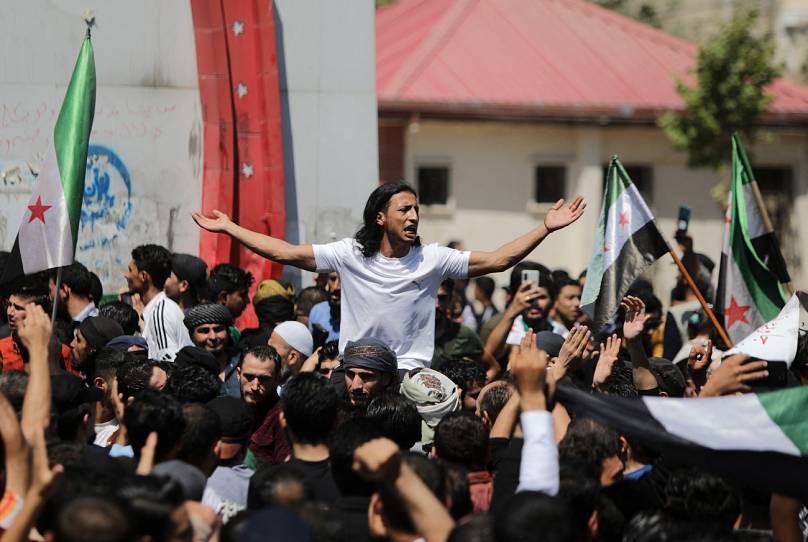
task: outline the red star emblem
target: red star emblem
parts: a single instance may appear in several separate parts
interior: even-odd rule
[[[29,218],[28,223],[32,222],[36,219],[40,220],[44,225],[45,221],[45,212],[49,210],[53,206],[49,205],[43,205],[41,200],[41,196],[38,196],[36,203],[33,205],[27,205],[31,213]]]
[[[605,244],[604,243],[603,252],[605,253],[609,251],[609,247]]]
[[[621,226],[626,226],[629,222],[628,215],[628,211],[624,211],[620,213],[618,224]]]
[[[731,218],[730,209],[728,208],[726,213],[725,214],[724,220],[725,224],[730,224],[731,222]]]
[[[734,323],[738,322],[750,324],[745,315],[751,307],[749,305],[745,306],[738,304],[734,296],[732,295],[729,306],[726,307],[725,314],[727,324],[727,328],[731,328]]]

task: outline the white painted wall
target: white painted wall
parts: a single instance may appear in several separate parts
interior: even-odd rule
[[[201,136],[194,39],[190,7],[186,2],[151,0],[132,2],[124,0],[87,1],[69,0],[6,0],[0,4],[0,47],[6,53],[0,56],[0,247],[10,250],[57,115],[86,29],[81,15],[88,9],[94,9],[98,25],[92,32],[97,74],[97,101],[91,144],[105,147],[94,154],[94,170],[101,175],[101,184],[95,184],[95,174],[87,174],[84,215],[79,234],[77,258],[98,273],[108,294],[124,284],[120,275],[128,262],[132,247],[153,241],[178,251],[197,253],[199,233],[188,214],[199,207],[201,196]],[[99,186],[107,197],[103,201],[90,196]],[[110,177],[108,191],[103,189],[104,173]],[[129,189],[124,180],[128,172]]]
[[[115,204],[97,210],[101,216],[85,223],[80,231],[78,259],[98,272],[108,293],[123,285],[119,274],[128,261],[131,248],[144,242],[158,242],[178,251],[198,253],[199,231],[188,215],[201,205],[202,138],[192,17],[189,2],[178,0],[4,0],[0,5],[0,109],[0,248],[10,249],[39,164],[53,126],[84,32],[83,12],[94,9],[98,26],[93,32],[98,87],[96,119],[90,143],[109,147],[125,166],[131,179],[131,195],[127,191],[117,168],[102,164],[111,177]],[[366,198],[378,181],[377,130],[375,87],[374,6],[370,1],[280,0],[275,2],[281,50],[282,101],[285,113],[285,154],[287,193],[287,237],[294,242],[322,242],[354,233]],[[124,212],[123,202],[132,203],[124,228],[116,224]]]
[[[687,168],[685,154],[674,151],[662,131],[652,128],[581,127],[488,122],[421,121],[407,128],[405,148],[405,179],[414,184],[418,164],[448,164],[451,168],[451,201],[447,209],[423,209],[421,227],[422,236],[428,242],[445,243],[452,239],[462,239],[468,249],[493,249],[536,226],[544,216],[529,204],[533,196],[534,167],[542,162],[568,165],[568,196],[583,194],[589,202],[586,214],[579,222],[562,231],[553,234],[529,257],[553,268],[564,268],[575,276],[588,265],[602,198],[602,167],[616,153],[624,164],[648,164],[653,166],[654,196],[649,204],[663,233],[671,240],[680,203],[692,207],[691,227],[697,251],[708,254],[718,265],[723,231],[723,211],[709,192],[722,178],[713,170]],[[750,153],[756,165],[788,165],[794,168],[795,198],[792,222],[797,235],[792,248],[798,257],[790,258],[789,267],[796,286],[808,284],[808,269],[801,265],[802,240],[808,233],[808,224],[797,219],[808,210],[808,140],[802,133],[775,133],[771,142],[758,144]],[[651,273],[658,294],[665,303],[677,273],[671,260],[665,257],[653,267]],[[507,273],[497,278],[503,285],[507,282]]]
[[[282,67],[281,98],[288,108],[288,131],[284,136],[287,196],[287,238],[293,242],[319,243],[354,235],[359,223],[366,198],[378,184],[377,116],[375,86],[374,7],[372,2],[356,0],[337,2],[325,0],[301,2],[297,0],[276,0],[276,26],[281,35],[286,62]],[[312,283],[309,275],[302,277],[295,270],[287,269],[289,279],[302,281],[304,287]]]

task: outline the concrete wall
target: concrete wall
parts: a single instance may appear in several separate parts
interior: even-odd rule
[[[99,26],[92,31],[97,75],[97,101],[77,258],[99,274],[108,294],[125,284],[121,276],[133,247],[144,242],[159,242],[176,251],[198,252],[198,230],[188,216],[200,203],[201,139],[194,42],[190,6],[185,2],[110,0],[92,3],[69,0],[6,0],[0,6],[0,72],[0,248],[11,249],[34,179],[39,170],[85,30],[82,15],[87,8],[94,8]]]
[[[276,0],[276,22],[285,56],[285,66],[281,66],[281,82],[282,102],[288,107],[287,128],[284,138],[287,196],[287,238],[292,242],[321,243],[353,235],[357,228],[367,195],[378,185],[377,119],[375,87],[374,8],[372,2],[356,0],[341,2],[322,1]],[[287,267],[287,277],[308,286],[311,278]]]
[[[96,112],[84,209],[89,213],[80,230],[78,259],[99,273],[109,294],[124,284],[120,277],[132,247],[145,242],[161,243],[176,251],[198,253],[199,234],[189,215],[201,205],[202,135],[191,5],[181,0],[109,0],[90,2],[74,0],[5,0],[0,6],[0,88],[0,249],[11,247],[56,118],[84,32],[83,12],[94,8],[98,26],[93,32],[98,86]],[[287,197],[287,238],[297,242],[322,242],[354,233],[366,196],[378,181],[373,2],[365,1],[281,0],[275,1],[282,97]],[[88,194],[107,189],[105,203],[92,203]],[[109,189],[100,186],[109,176]]]
[[[674,231],[679,205],[686,204],[692,208],[691,228],[697,250],[719,262],[723,228],[723,209],[709,191],[723,179],[720,174],[711,170],[687,168],[685,154],[674,151],[663,133],[655,128],[579,127],[487,122],[456,122],[423,120],[407,127],[405,134],[405,179],[416,184],[416,168],[421,164],[450,165],[451,201],[447,207],[423,209],[421,227],[422,237],[429,242],[445,243],[451,239],[464,239],[467,248],[484,250],[493,249],[538,225],[547,209],[533,203],[534,168],[538,163],[567,165],[567,195],[583,194],[588,200],[587,212],[579,222],[550,236],[530,257],[553,268],[563,268],[576,275],[588,265],[602,198],[603,166],[616,153],[624,164],[649,165],[653,167],[653,200],[648,202],[663,233],[670,239]],[[760,166],[792,166],[795,197],[791,223],[794,231],[787,252],[789,267],[796,285],[805,284],[808,276],[801,261],[803,244],[798,241],[808,234],[808,224],[798,220],[808,209],[808,159],[805,135],[779,133],[769,142],[751,149],[753,164]],[[671,260],[667,257],[656,264],[650,273],[661,297],[665,298],[677,275]]]

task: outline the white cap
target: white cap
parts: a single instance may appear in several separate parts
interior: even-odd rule
[[[290,347],[307,357],[311,355],[313,350],[313,338],[307,327],[302,323],[295,321],[287,321],[277,325],[272,332],[277,333]]]

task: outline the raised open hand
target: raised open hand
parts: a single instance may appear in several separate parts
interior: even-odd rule
[[[565,227],[572,223],[582,216],[586,207],[586,202],[581,196],[577,196],[566,206],[564,206],[565,201],[563,198],[557,201],[544,217],[544,224],[548,231],[551,232]]]
[[[712,372],[707,382],[701,389],[700,397],[719,396],[751,391],[751,387],[745,383],[768,376],[767,361],[752,359],[746,354],[737,354],[724,359],[720,367]]]
[[[192,217],[197,224],[204,229],[211,232],[218,233],[222,232],[226,233],[228,226],[233,223],[228,215],[220,211],[214,209],[213,211],[214,218],[207,217],[198,212],[193,212]]]
[[[641,335],[644,329],[645,322],[650,317],[645,311],[645,304],[640,298],[633,296],[625,296],[621,302],[621,306],[626,312],[623,328],[623,338],[628,341],[635,339]]]
[[[584,357],[591,334],[588,327],[583,325],[571,331],[565,340],[561,348],[556,364],[556,376],[562,370],[564,374],[570,365],[580,360]]]
[[[608,337],[606,343],[601,343],[601,346],[598,359],[593,377],[593,385],[596,387],[603,385],[612,373],[614,364],[617,360],[621,344],[621,340],[615,335]]]

